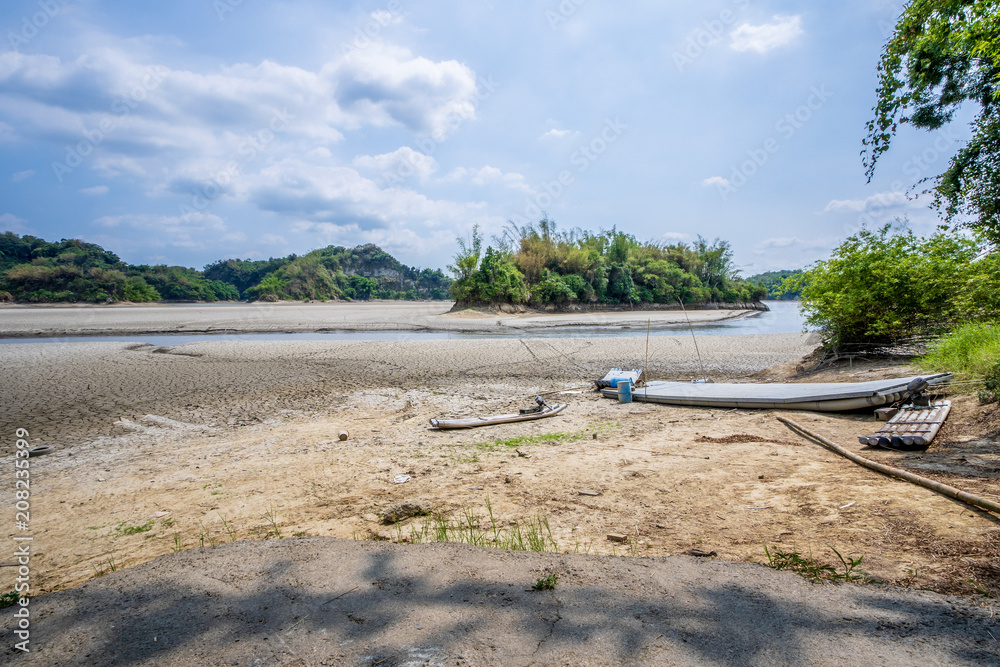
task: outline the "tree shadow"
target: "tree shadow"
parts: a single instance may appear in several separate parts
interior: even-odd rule
[[[995,623],[971,606],[933,594],[872,586],[813,584],[794,575],[749,564],[706,562],[691,558],[639,559],[507,552],[447,544],[400,546],[323,538],[237,543],[173,554],[92,581],[75,589],[41,596],[30,601],[32,653],[17,657],[17,663],[112,665],[149,664],[342,664],[346,665],[459,664],[803,664],[817,661],[851,663],[863,647],[866,662],[897,662],[893,653],[905,649],[919,658],[921,646],[932,647],[932,661],[996,664]],[[554,591],[529,590],[542,571],[561,573]],[[0,625],[10,639],[17,621],[7,609]]]

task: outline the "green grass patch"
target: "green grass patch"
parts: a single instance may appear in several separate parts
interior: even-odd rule
[[[985,403],[1000,400],[1000,326],[988,323],[973,323],[960,326],[934,343],[929,351],[917,360],[917,365],[924,370],[955,373],[957,379],[981,384],[980,388],[976,384],[966,385],[972,388],[978,388],[980,400]]]
[[[490,452],[503,449],[513,449],[524,446],[570,442],[580,440],[587,436],[585,432],[574,432],[568,433],[556,432],[532,436],[524,436],[502,440],[490,441],[479,443],[473,443],[477,447]]]
[[[15,590],[11,591],[0,595],[0,609],[2,609],[17,604],[21,594]]]
[[[154,521],[151,519],[142,524],[129,525],[127,522],[123,521],[119,522],[112,530],[111,536],[116,538],[124,536],[133,535],[150,531],[154,525]]]
[[[980,379],[990,371],[1000,360],[1000,326],[988,323],[965,324],[938,340],[927,353],[917,360],[919,367],[928,371],[951,372],[965,379]]]

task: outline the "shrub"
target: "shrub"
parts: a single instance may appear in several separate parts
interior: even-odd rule
[[[950,237],[940,232],[926,239],[916,237],[910,230],[894,231],[889,224],[876,231],[864,230],[850,237],[834,251],[830,259],[819,262],[787,286],[801,288],[801,301],[808,323],[819,328],[824,334],[828,347],[837,348],[844,345],[874,348],[890,346],[914,335],[941,333],[954,323],[968,318],[978,309],[978,315],[982,315],[981,303],[968,301],[969,282],[984,271],[984,264],[974,261],[983,247],[974,240]]]

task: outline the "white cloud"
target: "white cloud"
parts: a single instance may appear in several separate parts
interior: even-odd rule
[[[431,199],[420,193],[399,186],[382,188],[374,181],[364,177],[353,168],[337,166],[319,166],[294,158],[286,158],[244,178],[233,193],[236,198],[248,200],[262,210],[277,213],[298,221],[330,223],[339,226],[354,225],[363,230],[385,228],[397,223],[433,226],[444,223],[451,224],[466,220],[476,205]]]
[[[31,177],[37,173],[33,170],[28,170],[14,173],[10,179],[15,182],[19,182]]]
[[[24,219],[9,213],[0,214],[0,231],[9,231],[20,234],[25,233],[30,233],[32,230],[23,224],[27,221]]]
[[[683,241],[690,238],[690,234],[677,232],[668,232],[660,235],[659,240],[662,241],[677,241],[675,242]]]
[[[501,180],[503,177],[503,172],[498,168],[488,165],[481,168],[471,180],[472,183],[478,185],[484,185],[491,181]]]
[[[476,73],[455,60],[436,62],[386,44],[372,43],[367,48],[340,55],[314,71],[265,60],[256,65],[236,64],[202,72],[143,65],[132,54],[107,48],[95,49],[70,62],[48,55],[0,53],[0,116],[16,134],[51,142],[60,147],[86,144],[85,165],[111,177],[128,174],[141,177],[154,174],[163,191],[184,191],[215,176],[233,162],[244,172],[256,168],[261,162],[327,148],[343,141],[344,133],[367,127],[394,126],[441,141],[476,116]]]
[[[371,13],[370,16],[382,27],[401,23],[403,17],[399,14],[394,14],[388,10],[380,9]]]
[[[832,212],[863,213],[900,211],[906,209],[916,209],[925,207],[928,199],[924,197],[909,198],[904,192],[894,191],[877,193],[861,200],[832,200],[824,207],[824,212]]]
[[[729,180],[723,177],[719,176],[713,176],[707,178],[702,181],[702,186],[708,186],[727,187],[731,185]]]
[[[763,240],[756,245],[755,250],[755,254],[764,254],[765,251],[779,249],[811,250],[824,249],[828,249],[834,246],[834,240],[827,238],[815,238],[806,240],[795,237],[776,237]]]
[[[752,25],[748,23],[741,24],[730,33],[732,49],[739,52],[752,51],[764,53],[787,44],[803,33],[801,17],[797,15],[793,16],[775,15],[769,23],[758,25]]]
[[[470,68],[453,60],[436,63],[426,58],[413,56],[407,49],[376,43],[364,49],[350,52],[337,61],[323,67],[322,76],[332,87],[337,105],[346,115],[350,126],[400,124],[416,132],[430,135],[437,140],[446,139],[461,123],[476,117],[476,75]]]
[[[206,236],[208,232],[225,230],[224,221],[217,215],[195,212],[176,216],[149,214],[130,214],[115,216],[104,216],[93,221],[97,225],[107,227],[128,227],[139,230],[154,231],[165,236],[167,245],[192,249],[204,249],[208,247]],[[196,242],[193,237],[200,239]]]
[[[286,240],[282,235],[269,234],[264,234],[259,238],[259,242],[266,245],[270,246],[277,245],[288,245]]]
[[[470,180],[472,184],[482,186],[494,183],[500,184],[506,188],[529,194],[533,194],[534,190],[525,182],[525,178],[522,174],[514,172],[505,173],[497,167],[486,165],[478,170],[465,172],[474,174]]]
[[[365,155],[356,157],[352,162],[354,166],[380,174],[379,181],[386,185],[391,185],[402,180],[415,176],[421,181],[425,181],[437,171],[438,165],[434,158],[404,146],[392,152],[373,156]]]
[[[564,130],[552,128],[539,137],[540,140],[561,140],[575,137],[580,135],[578,131]]]
[[[79,190],[80,193],[89,196],[101,196],[106,195],[109,191],[108,186],[104,185],[99,185]]]

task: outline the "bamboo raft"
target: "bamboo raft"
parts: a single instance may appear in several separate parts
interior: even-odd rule
[[[875,446],[898,448],[905,447],[926,447],[931,443],[950,412],[951,401],[943,400],[925,407],[913,406],[904,406],[872,436],[858,436],[859,443]]]

